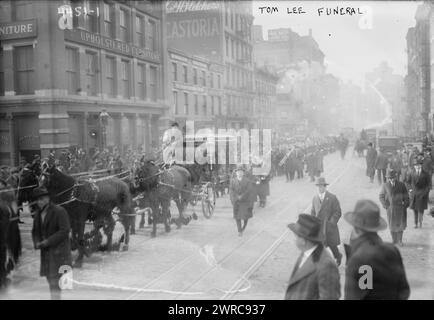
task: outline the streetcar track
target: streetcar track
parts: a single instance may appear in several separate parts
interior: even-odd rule
[[[287,228],[268,248],[243,274],[234,284],[219,300],[230,299],[237,294],[237,291],[243,282],[249,278],[266,260],[279,246],[284,239],[285,239],[290,232]],[[339,181],[349,168],[351,163],[348,163],[346,167],[338,177],[329,184],[330,187],[335,184],[338,180]],[[307,211],[311,205],[309,204],[306,209]]]
[[[180,262],[176,264],[155,279],[150,282],[140,289],[146,289],[155,284],[161,279],[165,276],[182,267],[190,261],[196,256],[197,252],[194,252]],[[201,278],[205,276],[211,272],[215,268],[223,262],[239,247],[249,242],[255,238],[261,233],[266,230],[263,228],[257,233],[251,237],[247,240],[242,242],[233,249],[227,254],[214,266],[209,270],[204,272],[204,274],[200,276]],[[332,175],[339,169],[339,162],[335,161],[326,168],[324,169],[330,169],[333,171],[329,174]],[[271,205],[267,206],[267,209],[269,209],[276,204],[280,203],[281,200],[287,197],[286,191],[285,189],[285,194],[273,201]],[[136,292],[126,298],[126,300],[130,300],[139,294],[139,292]],[[290,205],[288,205],[283,209],[279,211],[278,216],[285,212]],[[221,238],[221,234],[217,234],[217,236],[212,238],[212,241],[207,242],[212,244],[215,239]],[[191,284],[181,292],[184,292],[190,288],[190,287],[195,284]],[[176,299],[180,294],[174,298]],[[196,282],[200,281],[200,279],[197,281]]]
[[[180,262],[170,268],[153,280],[144,286],[143,288],[147,288],[157,283],[161,279],[170,274],[181,267],[182,267],[192,260],[198,254],[195,252],[184,259]],[[219,261],[218,265],[226,260],[240,247],[249,243],[253,240],[257,238],[267,228],[263,228],[257,233],[253,236],[246,240],[240,243],[228,253]],[[23,259],[20,263],[19,269],[25,267],[39,260],[39,256],[33,258],[27,259]],[[331,170],[329,175],[333,175],[335,171],[339,170],[340,161],[335,161],[324,170]],[[288,196],[284,193],[282,196],[274,200],[268,205],[266,209],[268,211],[276,205],[282,202],[280,201]],[[213,270],[216,267],[213,267],[202,275],[193,283],[188,285],[188,287],[183,291],[185,291],[199,281]],[[155,238],[146,238],[142,239],[135,243],[135,246],[140,246]],[[284,208],[280,210],[276,217],[280,216],[284,212],[291,206],[289,205]],[[213,241],[221,237],[220,232],[211,240]],[[140,293],[137,292],[130,296],[126,299],[131,299]],[[261,222],[265,222],[263,220],[269,216],[262,214]],[[296,186],[295,184],[290,184],[292,186]],[[260,212],[265,213],[262,209]],[[301,180],[301,182],[307,182],[302,180]],[[190,210],[194,208],[189,207]],[[282,181],[284,177],[283,175]],[[285,183],[284,181],[281,183]],[[219,212],[220,210],[216,211]]]
[[[241,243],[231,250],[222,258],[218,261],[218,263],[211,268],[204,272],[194,281],[187,286],[182,292],[184,292],[189,289],[209,274],[213,271],[225,261],[239,248],[247,244],[258,236],[265,231],[266,231],[267,227],[271,226],[274,222],[275,221],[271,221],[264,227],[260,230],[253,236],[252,236],[246,241],[241,242]],[[278,212],[274,218],[274,219],[278,218],[285,212],[294,204],[290,203]],[[180,294],[173,299],[177,299],[177,298],[182,295]],[[287,197],[286,195],[283,197]],[[338,169],[340,168],[335,168]],[[333,173],[334,175],[334,170]]]

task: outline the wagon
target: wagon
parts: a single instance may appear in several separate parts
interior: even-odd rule
[[[193,186],[193,198],[191,202],[194,206],[200,202],[204,217],[208,219],[211,218],[214,213],[217,197],[223,194],[225,189],[228,188],[229,182],[229,161],[225,161],[225,163],[218,163],[218,156],[217,152],[219,144],[226,143],[226,148],[229,148],[227,143],[237,138],[225,135],[211,136],[214,139],[215,155],[214,159],[207,154],[206,147],[207,140],[210,136],[199,136],[186,136],[184,142],[184,146],[194,145],[196,153],[198,148],[203,148],[204,155],[207,159],[206,164],[200,164],[195,161],[194,168],[200,172],[200,178]],[[228,158],[229,154],[228,149],[227,149],[226,155]]]

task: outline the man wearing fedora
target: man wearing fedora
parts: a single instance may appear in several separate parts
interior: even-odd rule
[[[347,264],[345,272],[345,300],[407,300],[410,294],[410,289],[408,284],[404,267],[400,253],[397,247],[388,243],[384,243],[377,233],[379,231],[387,228],[387,223],[380,215],[380,208],[376,203],[370,200],[359,200],[356,204],[354,210],[345,214],[344,218],[349,224],[353,226],[350,243],[347,254]]]
[[[426,210],[428,206],[429,195],[430,189],[430,178],[429,174],[424,171],[422,167],[423,163],[423,158],[417,158],[415,163],[414,168],[409,175],[407,181],[408,186],[409,184],[410,202],[410,206],[414,213],[414,218],[415,228],[422,228],[423,216],[424,210]]]
[[[70,224],[68,215],[64,208],[50,202],[50,197],[48,191],[43,187],[38,187],[33,190],[33,198],[37,204],[38,210],[34,217],[33,223],[32,236],[35,249],[41,249],[41,259],[40,276],[46,276],[50,287],[51,299],[60,299],[60,289],[59,281],[62,275],[62,267],[72,265],[70,242],[69,236],[70,228]]]
[[[338,268],[332,256],[323,246],[323,237],[321,231],[321,221],[317,218],[311,215],[305,214],[300,214],[297,223],[292,223],[288,225],[289,229],[294,232],[296,246],[301,252],[291,275],[285,296],[285,300],[338,300],[340,297],[340,280]]]
[[[408,191],[404,183],[398,180],[398,173],[394,170],[390,170],[387,174],[388,183],[383,184],[379,196],[379,198],[383,208],[387,210],[388,223],[392,237],[393,243],[403,246],[402,240],[403,232],[406,228],[407,224],[407,209],[409,205],[409,198]]]
[[[241,237],[247,225],[249,218],[252,218],[253,214],[253,204],[254,200],[252,195],[257,196],[253,192],[253,187],[251,182],[245,175],[245,168],[241,165],[236,167],[235,173],[235,177],[231,180],[229,189],[230,199],[233,206],[233,217],[235,218],[239,235]],[[242,226],[242,220],[244,223]]]
[[[321,232],[324,238],[324,245],[330,248],[337,262],[338,266],[341,264],[342,255],[339,251],[338,246],[340,243],[340,238],[338,226],[337,224],[342,214],[340,204],[336,196],[328,191],[326,189],[328,184],[324,177],[319,177],[316,184],[318,187],[318,194],[314,196],[312,202],[311,215],[312,215],[320,219],[321,223]]]

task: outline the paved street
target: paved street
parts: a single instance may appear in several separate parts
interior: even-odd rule
[[[298,213],[309,212],[311,200],[317,189],[307,178],[286,184],[284,176],[271,181],[271,195],[266,208],[262,209],[255,207],[254,216],[249,222],[243,237],[238,236],[228,196],[218,199],[214,216],[208,220],[201,215],[201,209],[197,207],[199,219],[180,229],[172,229],[171,233],[165,234],[163,226],[159,226],[157,238],[151,240],[149,226],[131,237],[130,248],[128,252],[97,253],[84,260],[83,268],[73,270],[74,288],[63,292],[63,298],[70,299],[268,299],[282,299],[291,272],[299,253],[295,246],[292,232],[286,227],[288,223],[296,221]],[[426,214],[423,229],[413,229],[413,213],[408,211],[408,229],[404,232],[404,246],[401,250],[411,290],[410,299],[434,299],[434,243],[432,235],[434,228],[434,219]],[[365,174],[365,159],[354,157],[348,152],[345,160],[341,160],[336,153],[325,157],[325,177],[330,184],[329,190],[337,195],[344,213],[351,210],[358,199],[367,198],[378,202],[379,183],[371,184]],[[38,276],[39,268],[38,253],[31,248],[30,233],[30,222],[28,218],[22,227],[25,247],[22,263],[13,276],[13,284],[0,299],[49,299],[49,292],[45,279]],[[342,218],[339,224],[342,242],[348,242],[351,228]],[[345,260],[340,268],[342,290],[344,285]],[[392,241],[387,229],[379,234],[387,241]],[[386,217],[384,209],[381,216]]]

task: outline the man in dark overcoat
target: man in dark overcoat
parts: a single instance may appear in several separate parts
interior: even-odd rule
[[[300,214],[297,223],[292,223],[287,226],[294,232],[296,246],[301,252],[291,275],[285,296],[285,300],[338,300],[341,294],[340,285],[340,280],[338,268],[330,253],[323,246],[323,239],[321,231],[321,221],[317,218],[311,215],[305,214]]]
[[[366,157],[366,166],[367,164],[366,175],[370,178],[370,182],[373,183],[375,174],[375,164],[377,157],[377,152],[373,146],[372,143],[368,143],[368,147]]]
[[[407,188],[403,182],[399,181],[397,172],[394,170],[390,170],[387,175],[388,181],[387,183],[383,184],[379,195],[379,198],[383,208],[387,210],[388,223],[392,237],[393,243],[403,246],[402,238],[403,236],[403,232],[406,228],[407,224],[407,209],[409,205],[409,197]]]
[[[321,223],[321,232],[324,238],[324,245],[330,248],[336,261],[338,266],[341,264],[342,255],[339,251],[338,246],[340,243],[340,236],[337,224],[341,216],[341,209],[339,201],[335,195],[326,190],[328,184],[324,178],[319,177],[316,184],[318,187],[318,194],[314,196],[312,202],[311,215],[312,215],[320,219]]]
[[[414,213],[414,218],[415,228],[422,228],[424,210],[426,210],[428,206],[429,195],[430,189],[430,178],[429,174],[424,171],[422,167],[423,159],[417,158],[415,163],[414,168],[408,176],[407,182],[410,187],[410,206]]]
[[[380,215],[380,209],[376,203],[370,200],[359,200],[356,204],[354,210],[345,214],[344,219],[353,226],[351,238],[347,253],[347,263],[345,271],[345,283],[344,298],[347,300],[405,300],[409,298],[410,290],[401,256],[397,247],[388,243],[384,243],[377,233],[379,231],[387,228],[387,223]]]
[[[386,182],[386,174],[388,166],[389,161],[387,155],[380,148],[377,158],[375,162],[375,168],[377,171],[377,175],[378,181],[380,185]]]
[[[254,192],[251,180],[245,176],[245,168],[242,166],[237,166],[235,173],[235,177],[231,181],[229,190],[230,198],[231,202],[233,206],[233,216],[236,221],[238,232],[241,237],[248,223],[248,219],[252,218],[253,214],[253,205],[254,201],[253,196],[257,194]],[[242,226],[242,220],[244,223]]]
[[[38,187],[33,190],[33,197],[37,203],[38,210],[34,218],[33,223],[32,236],[35,250],[41,249],[41,257],[40,276],[46,277],[48,282],[52,299],[60,299],[60,294],[61,290],[59,282],[62,275],[61,272],[70,268],[72,264],[70,242],[69,236],[70,230],[70,223],[68,215],[66,211],[63,207],[51,203],[48,191],[43,187]]]

